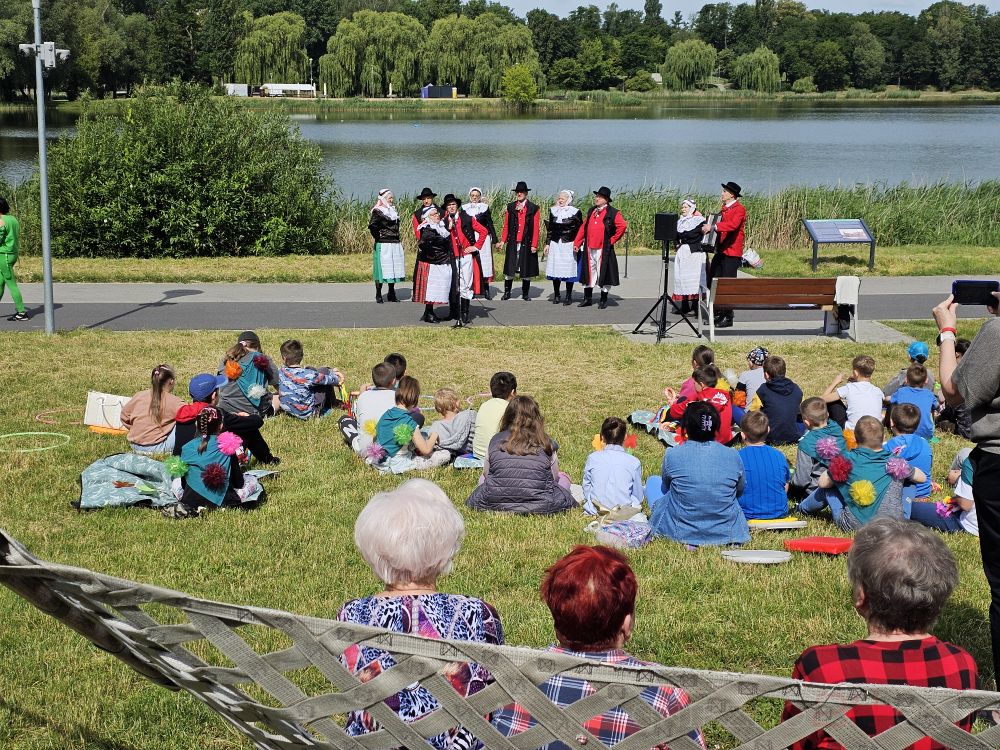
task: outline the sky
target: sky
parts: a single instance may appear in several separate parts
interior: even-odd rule
[[[869,10],[882,10],[899,11],[915,15],[931,4],[934,0],[842,0],[825,0],[825,2],[810,2],[806,0],[806,6],[810,8],[821,8],[834,12],[860,13]],[[580,5],[594,3],[603,10],[610,0],[503,0],[523,17],[526,12],[538,6],[563,17]],[[663,17],[669,20],[675,11],[680,10],[686,18],[692,15],[706,3],[714,0],[661,0],[663,4]],[[620,9],[642,9],[643,4],[642,0],[617,0]],[[994,12],[1000,11],[1000,0],[978,0]],[[961,0],[967,4],[972,4],[975,0]],[[729,0],[737,4],[741,0]]]

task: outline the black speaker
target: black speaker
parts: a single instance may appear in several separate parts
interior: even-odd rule
[[[678,214],[674,213],[656,213],[654,217],[654,239],[661,241],[674,241],[677,237],[677,230]]]

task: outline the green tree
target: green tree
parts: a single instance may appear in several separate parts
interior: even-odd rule
[[[872,88],[884,81],[885,53],[884,47],[877,37],[870,31],[870,27],[863,22],[857,22],[852,27],[851,34],[847,41],[849,66],[849,73],[854,86],[860,88]]]
[[[625,87],[627,91],[648,92],[656,89],[657,85],[652,76],[648,71],[643,70],[639,70],[631,77],[625,81]]]
[[[537,56],[534,49],[530,30],[525,25],[506,23],[502,18],[487,12],[475,19],[476,44],[470,52],[475,53],[473,74],[469,93],[474,96],[493,97],[501,95],[501,81],[505,71],[510,67],[523,65],[530,70],[537,86],[541,83],[542,78]]]
[[[363,10],[340,22],[336,33],[328,41],[328,53],[320,58],[320,81],[332,96],[361,95],[380,97],[388,94],[390,83],[395,94],[404,95],[415,94],[420,85],[419,72],[419,59],[420,49],[415,42],[426,33],[416,18],[395,12],[380,13],[368,10]]]
[[[0,99],[8,99],[13,97],[18,87],[17,73],[25,64],[25,59],[18,54],[18,44],[26,42],[29,38],[31,19],[31,6],[27,3],[4,3],[0,10]]]
[[[234,81],[235,61],[238,47],[252,26],[252,15],[245,9],[241,0],[208,0],[203,16],[203,21],[198,38],[199,60],[205,79],[223,82]]]
[[[710,45],[700,40],[692,39],[671,46],[668,50],[661,71],[665,88],[676,90],[690,89],[714,73],[717,55],[716,50]]]
[[[938,82],[941,89],[947,89],[964,81],[965,65],[963,59],[963,40],[969,29],[965,7],[948,0],[943,0],[930,6],[922,12],[920,17],[927,25],[927,39],[934,53]]]
[[[286,116],[275,112],[256,112],[231,99],[211,96],[209,90],[185,86],[141,90],[120,114],[86,107],[72,136],[60,140],[51,150],[50,173],[54,254],[63,256],[118,257],[177,257],[265,255],[329,252],[335,210],[321,166],[322,156],[318,146],[304,142],[298,132],[289,129]]]
[[[193,81],[198,79],[200,74],[197,58],[197,40],[200,30],[197,12],[198,6],[195,0],[164,0],[159,6],[153,19],[154,33],[156,42],[155,59],[155,72],[157,80],[164,81],[178,79],[185,81]]]
[[[436,20],[421,49],[421,67],[423,79],[426,83],[451,84],[466,92],[470,90],[478,51],[477,20],[461,16],[450,16]]]
[[[576,54],[577,32],[574,26],[568,21],[554,14],[541,9],[533,9],[527,13],[527,25],[532,34],[532,41],[543,70],[548,72],[555,61],[564,58],[572,57]]]
[[[778,56],[765,46],[761,46],[752,52],[741,55],[734,60],[733,67],[733,79],[739,88],[771,93],[781,90],[781,80]]]
[[[305,49],[306,32],[304,19],[296,13],[282,12],[253,20],[247,33],[238,43],[234,60],[234,79],[238,82],[253,84],[269,82],[300,83],[307,79],[309,62]]]
[[[797,79],[792,85],[791,90],[795,93],[803,94],[816,92],[817,88],[811,75]]]
[[[524,64],[519,64],[508,67],[503,73],[500,86],[501,98],[522,108],[532,103],[538,97],[538,88],[535,78],[535,74],[529,66]]]
[[[550,83],[556,86],[569,90],[582,90],[584,83],[583,74],[580,65],[576,59],[571,57],[566,57],[556,60],[550,68],[548,76]]]
[[[696,14],[693,25],[694,32],[703,40],[718,50],[728,48],[732,22],[733,8],[729,2],[705,4]]]
[[[836,90],[843,88],[848,68],[848,61],[838,44],[832,41],[823,41],[816,45],[813,52],[814,81],[820,91]]]

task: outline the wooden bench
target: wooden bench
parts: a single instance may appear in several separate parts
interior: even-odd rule
[[[701,301],[702,311],[707,314],[707,323],[702,324],[703,332],[707,328],[709,341],[715,341],[715,308],[724,308],[758,310],[821,310],[825,313],[823,331],[827,326],[827,320],[831,313],[836,317],[838,302],[838,278],[813,279],[759,278],[715,278],[709,291],[703,288]],[[857,299],[860,280],[855,277],[845,277],[841,282],[842,287],[855,286],[849,302],[855,307],[851,317],[850,336],[857,342]],[[856,283],[845,283],[857,279]]]
[[[582,727],[589,718],[617,706],[623,707],[642,730],[614,746],[616,750],[645,750],[668,742],[671,750],[701,750],[687,735],[696,728],[712,725],[714,741],[743,750],[778,750],[822,728],[848,750],[898,750],[926,737],[956,750],[989,750],[1000,746],[1000,726],[970,734],[954,724],[975,711],[1000,707],[1000,693],[886,685],[821,685],[773,676],[704,671],[657,666],[629,667],[602,664],[568,655],[523,648],[437,640],[269,609],[201,600],[179,592],[39,560],[0,529],[0,583],[158,685],[173,690],[185,690],[217,713],[260,750],[376,750],[401,747],[426,748],[425,740],[457,726],[464,726],[493,750],[529,750],[554,741],[589,750],[606,750],[606,746]],[[359,643],[391,653],[396,664],[364,684],[340,662],[344,650]],[[383,700],[417,682],[432,693],[440,706],[414,722],[405,724]],[[536,685],[558,674],[588,679],[597,692],[563,709],[554,705]],[[853,705],[893,705],[904,720],[871,739],[844,715]],[[447,676],[458,662],[474,661],[488,668],[495,681],[465,699],[457,694]],[[639,697],[643,690],[661,683],[686,689],[692,704],[665,718]],[[486,719],[491,712],[515,702],[526,708],[539,723],[527,731],[507,739]],[[752,717],[770,713],[762,699],[790,700],[803,711],[791,720],[765,729]],[[367,710],[382,728],[361,738],[347,735],[341,718],[355,710]]]

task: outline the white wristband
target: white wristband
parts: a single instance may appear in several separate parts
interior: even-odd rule
[[[948,331],[944,331],[939,334],[939,342],[942,343],[946,341],[956,341],[956,336],[954,332]]]

